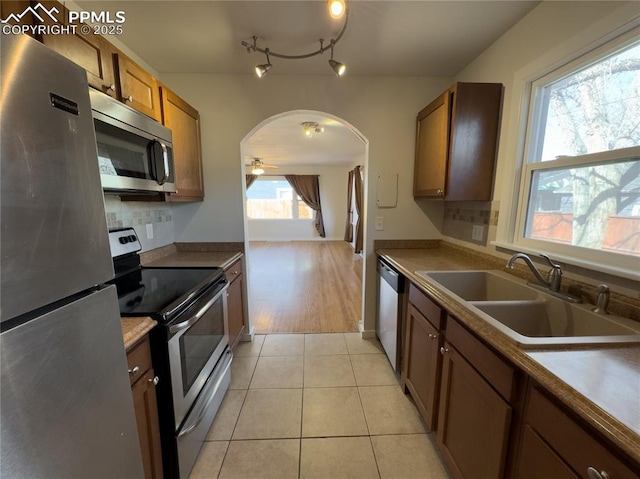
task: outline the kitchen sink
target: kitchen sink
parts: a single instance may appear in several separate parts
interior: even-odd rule
[[[537,291],[509,275],[499,271],[444,271],[438,272],[416,271],[417,275],[430,278],[465,301],[497,301],[514,300],[537,299]]]
[[[570,303],[527,285],[524,281],[499,271],[462,271],[428,272],[420,271],[415,273],[433,281],[457,297],[480,318],[501,331],[522,349],[533,349],[587,345],[600,345],[622,343],[640,343],[640,325],[632,320],[612,315],[595,314],[591,309],[594,305]]]

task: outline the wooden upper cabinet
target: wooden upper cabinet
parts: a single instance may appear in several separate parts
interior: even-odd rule
[[[162,121],[159,85],[156,79],[149,73],[121,52],[114,54],[115,63],[120,87],[120,100],[135,109],[160,122]]]
[[[417,118],[416,143],[416,153],[414,173],[414,197],[442,197],[451,201],[491,201],[502,96],[502,85],[493,83],[457,83],[421,111]]]
[[[103,36],[91,34],[82,35],[79,27],[75,29],[75,34],[43,34],[40,41],[48,47],[69,59],[86,70],[88,82],[90,86],[113,97],[117,97],[116,84],[113,61],[113,55],[116,50]],[[59,18],[68,18],[68,11],[61,3],[44,0],[41,4],[47,8],[56,7],[60,11]]]
[[[204,190],[202,170],[201,136],[200,129],[200,117],[198,111],[191,106],[164,85],[160,85],[162,112],[162,123],[172,130],[172,137],[175,172],[176,193],[167,195],[167,201],[202,201],[204,197]]]
[[[448,142],[450,123],[451,93],[447,91],[440,96],[418,114],[416,137],[416,158],[414,168],[414,196],[443,196],[445,191],[447,170]]]

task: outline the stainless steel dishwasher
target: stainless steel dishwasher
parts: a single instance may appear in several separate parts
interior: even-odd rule
[[[376,332],[394,370],[398,370],[399,362],[398,354],[399,350],[398,345],[400,341],[399,321],[402,316],[404,288],[404,277],[383,260],[379,258],[377,263],[378,281],[378,294],[376,324]]]

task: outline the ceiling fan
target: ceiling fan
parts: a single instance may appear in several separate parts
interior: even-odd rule
[[[266,168],[273,169],[277,169],[279,166],[265,164],[260,158],[252,158],[251,163],[244,165],[248,168],[250,168],[250,173],[254,175],[260,175],[264,174]]]

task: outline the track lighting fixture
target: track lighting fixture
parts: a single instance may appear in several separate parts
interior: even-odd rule
[[[258,37],[254,35],[252,38],[253,42],[251,43],[244,41],[240,43],[245,47],[248,53],[257,52],[266,54],[267,64],[256,65],[255,70],[256,75],[261,78],[269,71],[272,66],[270,62],[270,56],[284,59],[293,60],[309,58],[323,53],[328,50],[331,50],[331,57],[329,64],[338,77],[342,77],[346,71],[346,65],[333,59],[333,53],[335,45],[339,42],[346,30],[348,22],[348,15],[349,13],[344,0],[329,0],[328,5],[331,16],[334,16],[334,12],[338,12],[339,8],[333,6],[334,3],[341,4],[344,12],[334,17],[338,18],[343,15],[345,17],[343,26],[340,32],[335,39],[331,39],[326,46],[324,38],[319,39],[320,48],[309,53],[297,55],[290,55],[274,52],[267,48],[261,48],[257,46]]]
[[[328,0],[328,7],[331,17],[338,19],[342,17],[346,10],[345,0]]]
[[[303,122],[302,125],[304,132],[304,133],[307,137],[311,137],[314,133],[316,134],[320,133],[324,131],[324,128],[321,126],[316,122]]]
[[[333,43],[331,46],[331,57],[329,61],[328,62],[331,67],[337,76],[339,77],[343,76],[346,71],[346,65],[333,59]]]
[[[268,73],[267,72],[271,69],[272,65],[270,63],[269,54],[269,50],[268,47],[265,51],[266,58],[267,62],[266,64],[256,65],[255,69],[256,75],[260,78],[261,78]]]

